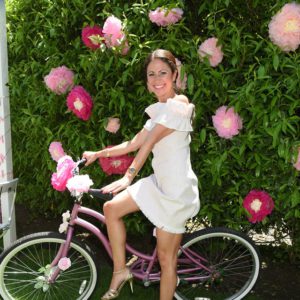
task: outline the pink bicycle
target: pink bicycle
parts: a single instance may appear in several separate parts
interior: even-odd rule
[[[105,224],[105,217],[100,213],[89,208],[82,206],[82,195],[76,195],[66,234],[62,234],[54,232],[46,232],[31,234],[20,239],[2,253],[0,257],[0,293],[4,300],[23,299],[48,299],[54,300],[77,299],[86,300],[90,298],[97,284],[97,267],[98,263],[94,261],[94,256],[87,245],[77,240],[74,234],[75,227],[79,226],[94,234],[103,245],[111,258],[111,251],[109,242],[105,234],[96,226],[85,220],[81,216],[90,216]],[[226,228],[207,228],[191,233],[185,233],[178,255],[178,284],[175,295],[175,299],[194,300],[204,297],[211,299],[242,299],[251,291],[258,277],[260,266],[259,256],[255,245],[245,234]],[[141,280],[145,287],[160,281],[160,270],[155,248],[151,254],[142,253],[127,244],[126,249],[133,257],[130,268],[136,280]],[[106,200],[111,196],[106,194],[102,194],[100,190],[92,189],[88,192],[98,198]],[[72,263],[65,268],[58,267],[63,258]],[[75,174],[79,174],[79,166],[85,162],[79,161],[75,170]]]

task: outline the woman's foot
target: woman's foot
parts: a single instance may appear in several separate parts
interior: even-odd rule
[[[124,269],[117,271],[113,272],[113,275],[110,287],[108,291],[102,296],[101,300],[109,300],[114,299],[118,297],[121,290],[126,283],[127,282],[129,282],[132,294],[133,292],[133,276],[129,269],[128,268],[124,268]]]

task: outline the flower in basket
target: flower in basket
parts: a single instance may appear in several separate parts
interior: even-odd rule
[[[243,126],[242,124],[242,120],[238,114],[234,112],[234,108],[227,108],[227,106],[220,106],[222,107],[218,108],[215,114],[212,118],[213,122],[213,125],[216,130],[218,135],[223,138],[227,139],[231,139],[231,138],[239,133],[239,130],[241,130]]]
[[[51,183],[54,189],[58,191],[63,191],[66,189],[66,185],[69,179],[73,176],[72,173],[73,169],[76,167],[76,163],[73,161],[71,157],[66,155],[67,156],[64,156],[58,160],[57,168],[57,172],[52,174],[51,181]]]
[[[102,169],[107,175],[118,174],[125,174],[128,168],[131,164],[134,158],[133,156],[123,155],[119,156],[109,157],[100,157],[99,159],[99,163]],[[113,146],[110,146],[106,148],[109,148]]]
[[[70,110],[79,118],[85,121],[87,121],[90,117],[93,105],[93,102],[91,97],[87,91],[81,86],[75,86],[69,94],[67,98],[67,105],[69,109]]]
[[[183,10],[179,8],[175,8],[169,9],[158,7],[155,11],[150,11],[148,15],[151,22],[154,23],[159,26],[165,27],[176,23],[181,19],[183,14]]]
[[[53,68],[48,75],[44,77],[44,81],[47,87],[54,93],[59,95],[64,94],[70,90],[71,90],[74,85],[74,73],[69,69],[65,66],[60,66],[62,67]]]
[[[101,47],[100,46],[104,43],[104,35],[101,28],[99,26],[96,25],[92,26],[87,26],[82,29],[82,35],[81,33],[83,43],[89,48],[94,50]]]
[[[119,130],[120,126],[120,120],[121,119],[117,118],[110,117],[109,119],[108,117],[108,120],[107,124],[105,128],[105,130],[111,133],[115,133]]]
[[[92,184],[93,186],[93,182],[90,178],[89,175],[76,175],[68,180],[67,185],[66,185],[68,189],[71,193],[83,193],[88,192],[89,189]]]
[[[182,64],[180,60],[176,58],[176,64],[178,73],[176,81],[176,87],[180,90],[182,91],[185,90],[187,81],[187,76],[184,72],[183,76],[181,76],[181,70]]]
[[[277,14],[273,16],[269,24],[269,35],[272,42],[285,52],[294,51],[297,49],[300,44],[300,4],[294,2],[285,4],[282,8]]]
[[[49,152],[51,156],[54,161],[58,162],[58,160],[62,157],[66,155],[63,148],[61,143],[59,142],[54,141],[53,143],[52,141],[49,147]]]
[[[243,202],[243,206],[247,211],[250,215],[248,218],[251,223],[254,223],[262,221],[267,215],[271,214],[272,211],[274,207],[274,203],[273,200],[267,192],[260,190],[251,190],[248,194],[244,199]]]
[[[66,257],[63,257],[59,260],[58,264],[58,268],[63,271],[64,271],[70,268],[71,266],[71,261],[70,259]]]
[[[223,53],[221,47],[222,46],[218,46],[218,39],[214,37],[210,38],[209,38],[202,43],[199,47],[198,52],[199,56],[202,61],[204,57],[207,57],[211,66],[214,67],[216,67],[222,61],[223,57]]]

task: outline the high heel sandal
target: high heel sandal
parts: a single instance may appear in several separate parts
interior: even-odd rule
[[[110,289],[102,296],[101,300],[109,300],[117,298],[119,295],[121,290],[127,282],[129,282],[132,294],[133,292],[133,276],[129,269],[129,272],[125,279],[122,281],[117,289]],[[124,268],[124,269],[117,271],[113,272],[113,274],[119,274],[123,272],[129,268]]]

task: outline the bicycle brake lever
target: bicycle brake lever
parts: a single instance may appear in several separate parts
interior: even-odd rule
[[[113,198],[113,194],[111,193],[104,193],[99,189],[89,189],[88,193],[95,197],[105,201],[111,200]]]

